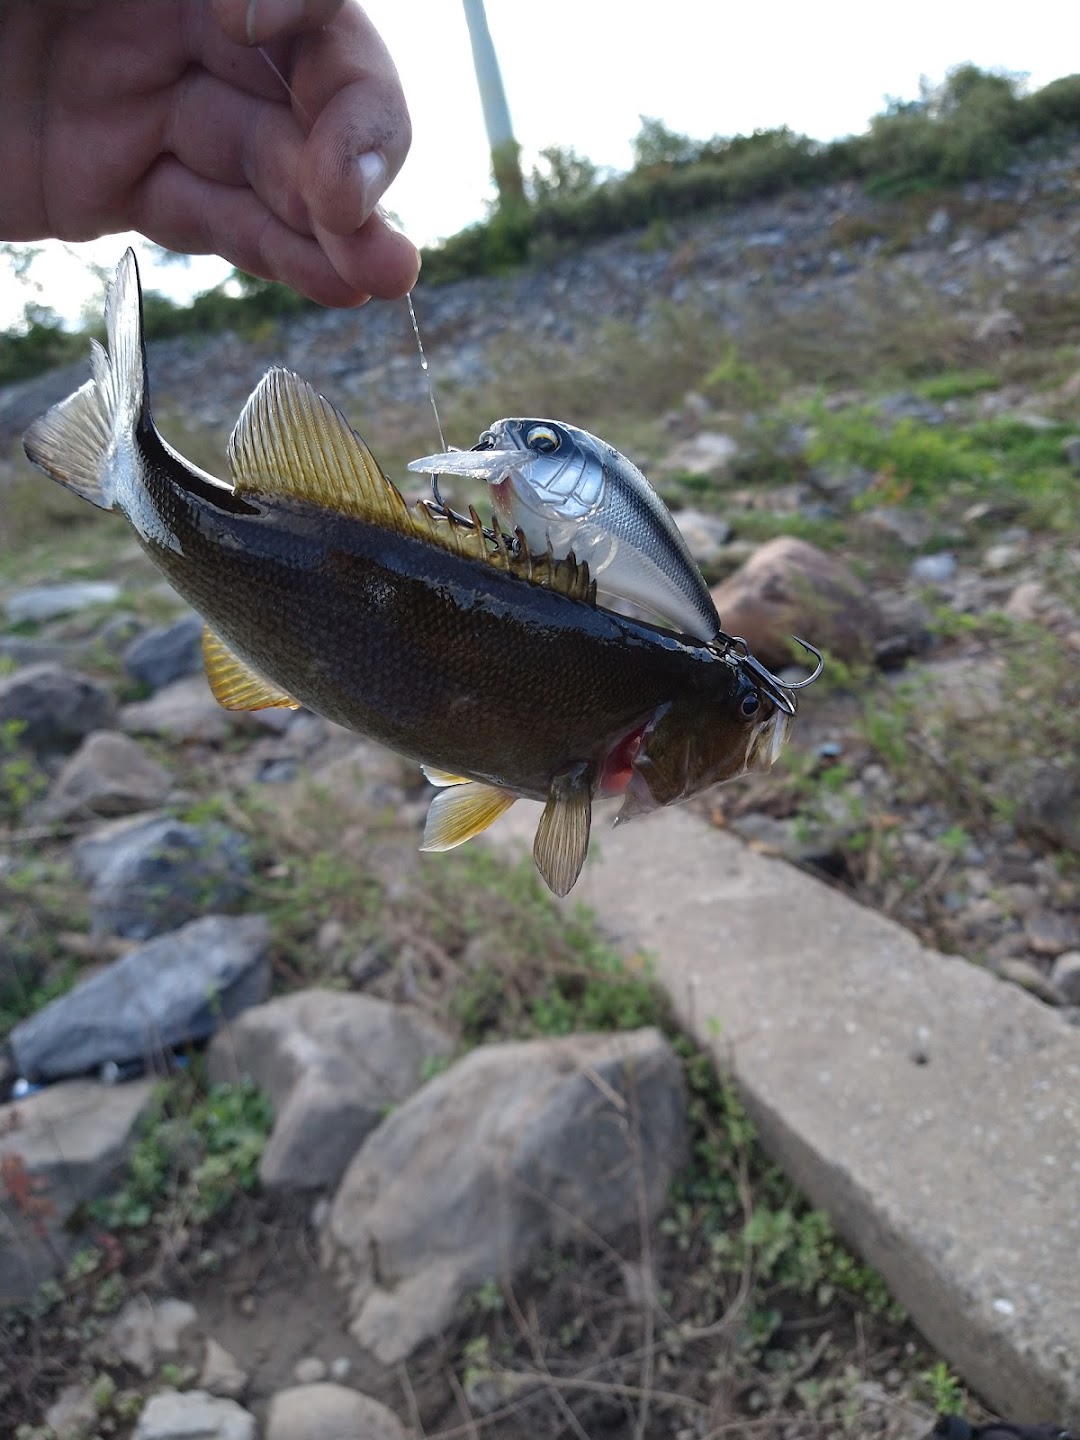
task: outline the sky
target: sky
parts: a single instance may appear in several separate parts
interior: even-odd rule
[[[537,0],[486,0],[488,20],[500,61],[510,111],[527,170],[545,146],[572,147],[602,168],[629,169],[632,141],[643,115],[660,119],[668,129],[700,140],[784,125],[823,141],[861,132],[889,98],[917,99],[921,76],[936,84],[961,62],[1028,75],[1031,89],[1080,69],[1078,46],[1067,43],[1060,0],[1029,0],[1020,7],[993,0],[913,0],[885,7],[862,0],[775,0],[730,4],[709,0]],[[461,0],[368,0],[366,8],[395,58],[413,118],[414,141],[407,165],[384,199],[417,244],[428,244],[482,217],[492,194],[487,147]],[[40,299],[68,317],[99,298],[100,284],[87,273],[84,255],[111,270],[129,237],[109,237],[86,246],[52,247],[35,272],[43,288]],[[147,284],[179,297],[216,283],[229,267],[207,257],[149,274]],[[26,297],[7,274],[0,273],[0,329],[14,322]]]

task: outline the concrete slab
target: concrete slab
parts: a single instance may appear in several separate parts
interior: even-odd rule
[[[779,860],[763,857],[684,811],[668,810],[613,832],[594,825],[594,853],[568,903],[586,901],[621,944],[649,952],[686,1028],[734,1074],[767,1148],[859,1252],[880,1271],[927,1338],[977,1392],[1002,1413],[1080,1426],[1080,1033],[1058,1013],[967,961],[925,950],[910,932]],[[517,835],[531,844],[541,807],[521,802],[489,833],[496,846]]]

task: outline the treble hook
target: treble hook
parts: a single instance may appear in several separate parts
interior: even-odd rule
[[[730,636],[721,631],[716,639],[724,642],[727,650],[737,653],[740,663],[756,677],[774,704],[787,715],[794,716],[796,712],[796,704],[790,692],[804,688],[818,678],[824,667],[824,660],[820,652],[813,646],[797,637],[792,637],[817,659],[817,665],[812,675],[802,681],[791,683],[783,682],[763,665],[753,654],[744,637]]]

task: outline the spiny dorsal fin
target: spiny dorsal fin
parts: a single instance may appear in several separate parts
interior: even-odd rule
[[[279,368],[268,371],[245,405],[229,442],[228,453],[236,491],[265,497],[287,496],[422,538],[464,558],[478,560],[587,603],[595,603],[595,587],[585,566],[571,556],[557,561],[550,552],[543,556],[530,555],[519,531],[517,547],[510,547],[496,526],[487,532],[473,509],[467,522],[448,518],[421,502],[411,510],[395,486],[383,473],[371,451],[338,410],[292,372]]]
[[[225,709],[251,711],[273,707],[295,709],[300,708],[300,702],[266,681],[231,651],[225,643],[207,626],[203,628],[203,656],[208,681],[217,702]]]
[[[423,837],[420,847],[421,851],[442,851],[454,848],[486,829],[515,802],[517,796],[504,790],[479,782],[459,783],[455,777],[439,789],[429,808]]]
[[[591,779],[588,766],[583,763],[555,776],[534,840],[533,855],[537,868],[548,887],[558,896],[565,896],[576,882],[587,854],[591,827]]]

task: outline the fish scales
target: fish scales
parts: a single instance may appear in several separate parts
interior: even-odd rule
[[[137,534],[153,560],[175,587],[253,667],[331,720],[381,741],[404,755],[475,778],[509,783],[534,798],[545,798],[552,774],[569,759],[600,759],[616,738],[692,682],[700,648],[660,631],[381,527],[299,504],[238,515],[182,490],[158,462],[148,467],[145,491],[154,511]],[[155,537],[165,530],[181,542],[179,551]],[[490,766],[493,753],[502,759],[498,775]]]

